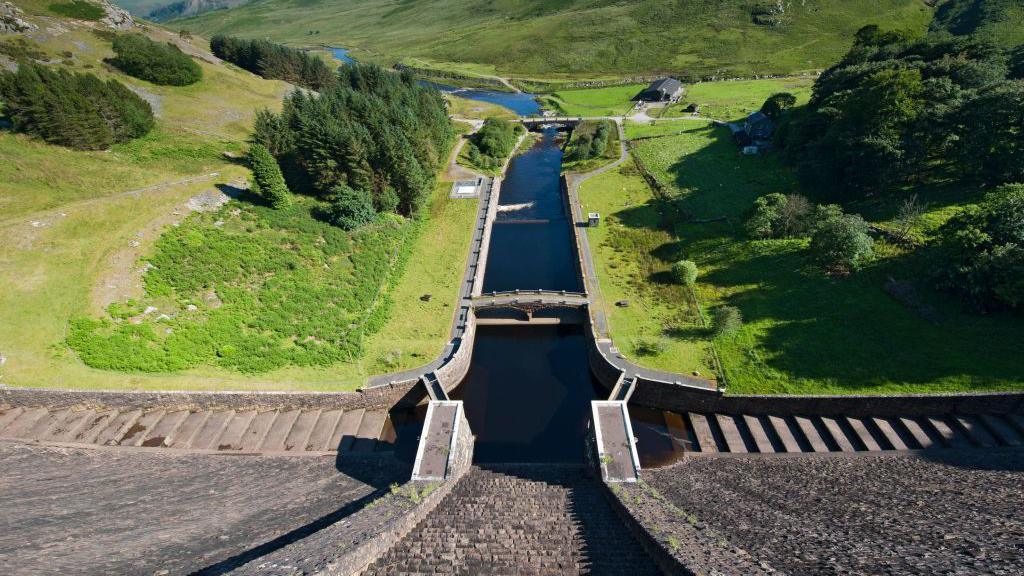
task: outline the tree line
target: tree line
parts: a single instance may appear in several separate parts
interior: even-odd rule
[[[840,63],[825,71],[816,82],[810,105],[785,113],[776,138],[784,158],[796,166],[803,182],[837,199],[854,199],[953,178],[992,185],[1024,180],[1024,144],[1020,136],[1024,123],[1024,84],[1010,66],[1014,54],[982,38],[935,33],[917,39],[900,32],[881,32],[873,25],[858,31],[855,45]]]
[[[82,150],[103,150],[112,145],[145,135],[154,127],[155,121],[151,107],[148,103],[115,79],[104,81],[90,73],[82,74],[62,69],[54,69],[37,63],[21,62],[15,72],[6,71],[0,74],[0,99],[3,103],[3,112],[10,120],[14,130],[38,137],[49,143]]]
[[[296,90],[286,98],[280,115],[266,110],[257,113],[251,144],[265,148],[276,160],[290,190],[312,195],[335,205],[323,215],[344,227],[353,228],[373,220],[376,213],[392,212],[407,216],[415,214],[432,191],[436,169],[449,148],[454,136],[443,98],[437,90],[420,86],[410,73],[395,74],[375,65],[355,64],[341,68],[331,86],[317,94],[309,94]],[[261,187],[280,189],[276,184]]]
[[[316,91],[321,91],[331,88],[335,83],[337,78],[328,65],[320,58],[301,50],[287,47],[265,40],[249,40],[215,34],[210,41],[211,50],[215,56],[265,78],[283,80]]]
[[[970,195],[985,195],[983,202],[968,207],[945,224],[936,234],[934,276],[938,285],[956,293],[977,310],[1024,309],[1024,191],[1019,183],[1024,182],[1024,46],[1001,47],[984,34],[954,36],[941,29],[919,38],[902,31],[884,32],[870,25],[860,30],[848,55],[818,77],[808,106],[792,107],[794,100],[784,95],[773,95],[762,109],[779,120],[776,142],[785,161],[796,167],[801,182],[818,197],[839,202],[858,202],[869,198],[892,201],[913,191],[927,204],[930,195],[954,185]],[[824,260],[853,271],[870,255],[871,245],[867,227],[859,217],[821,214],[797,196],[760,198],[747,227],[755,238],[828,233],[832,235],[810,245]],[[806,217],[798,230],[792,229],[793,214],[802,212]],[[836,251],[820,250],[826,239]]]

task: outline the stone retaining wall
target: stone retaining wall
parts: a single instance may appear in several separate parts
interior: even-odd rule
[[[455,351],[449,360],[435,371],[435,375],[446,392],[450,392],[464,379],[470,368],[475,339],[477,320],[471,309],[468,313],[465,328]]]
[[[171,408],[199,410],[204,409],[226,409],[241,410],[251,408],[268,409],[289,409],[316,408],[325,409],[390,408],[409,394],[416,381],[384,385],[353,392],[213,392],[171,391],[101,391],[22,388],[0,388],[0,403],[15,406],[47,406],[53,408],[74,407],[111,407],[144,409]]]

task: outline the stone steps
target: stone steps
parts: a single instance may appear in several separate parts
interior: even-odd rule
[[[947,448],[987,448],[1024,446],[1024,417],[1016,414],[948,415],[920,417],[779,416],[687,413],[681,414],[665,412],[665,426],[671,433],[678,451],[710,453],[810,453],[843,452],[850,453]]]
[[[401,541],[366,570],[365,575],[500,574],[518,575],[613,574],[661,574],[609,505],[599,481],[580,466],[538,465],[490,465],[486,468],[475,467],[465,475],[440,504]]]
[[[323,410],[319,409],[243,410],[223,410],[80,408],[14,407],[0,404],[0,437],[47,442],[178,449],[288,453],[349,451],[354,452],[378,452],[390,450],[395,441],[394,429],[385,409]]]

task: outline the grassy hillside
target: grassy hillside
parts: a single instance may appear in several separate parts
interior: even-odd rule
[[[1006,46],[1013,46],[1024,43],[1024,5],[1018,0],[946,0],[939,4],[934,21],[931,25],[931,30],[944,30],[956,35],[976,34]]]
[[[794,176],[772,156],[741,157],[726,128],[701,120],[659,121],[654,125],[627,123],[627,137],[664,136],[637,142],[635,152],[678,205],[702,224],[673,220],[653,196],[642,194],[643,179],[629,170],[603,175],[583,185],[581,195],[588,208],[599,206],[607,189],[620,191],[624,201],[605,207],[618,241],[598,240],[596,254],[603,291],[637,300],[651,314],[638,323],[628,311],[614,311],[610,321],[614,339],[637,361],[661,368],[683,371],[698,369],[710,333],[688,324],[686,295],[669,284],[636,282],[638,278],[657,278],[674,260],[684,257],[694,260],[700,269],[696,293],[705,312],[722,303],[740,308],[745,322],[737,336],[714,338],[730,391],[753,393],[870,393],[968,391],[1020,388],[1024,362],[1016,350],[1024,335],[1019,319],[1005,315],[976,315],[948,296],[912,279],[926,277],[929,262],[921,254],[880,240],[875,245],[877,257],[864,271],[848,278],[828,277],[812,264],[806,253],[806,239],[751,240],[741,226],[755,197],[767,193],[800,191]],[[930,204],[917,232],[926,238],[961,205],[976,199],[956,192],[946,202]],[[884,289],[890,280],[914,282],[917,306],[903,303]],[[891,226],[892,206],[851,206],[878,226]],[[660,337],[664,347],[646,354],[639,344]]]
[[[548,0],[392,0],[377,2],[354,0],[260,0],[235,9],[209,13],[173,24],[208,35],[217,32],[257,38],[265,37],[297,45],[329,44],[354,48],[355,57],[392,62],[415,57],[418,65],[431,64],[452,69],[464,66],[478,74],[592,77],[641,72],[666,72],[729,76],[800,71],[825,67],[847,51],[853,33],[864,24],[875,23],[885,28],[926,29],[933,10],[920,0],[810,0],[784,3],[783,12],[764,11],[775,3],[744,0],[652,0],[640,3],[609,0],[552,1]]]
[[[0,37],[0,67],[14,65],[3,53],[16,41],[25,41],[38,61],[119,80],[151,102],[158,125],[148,136],[98,152],[74,151],[0,129],[0,327],[0,382],[7,385],[120,389],[333,389],[358,387],[371,374],[429,362],[447,339],[453,302],[462,270],[457,254],[467,252],[475,202],[454,203],[447,198],[448,183],[440,183],[428,210],[431,223],[412,246],[408,273],[394,282],[389,296],[406,311],[364,342],[365,355],[358,361],[325,368],[286,368],[255,376],[208,365],[169,373],[118,372],[89,368],[65,343],[72,318],[101,318],[110,303],[142,299],[145,262],[167,230],[189,230],[191,222],[216,220],[215,213],[189,216],[196,209],[209,210],[248,178],[248,170],[223,154],[243,152],[256,109],[279,109],[288,84],[263,79],[212,58],[201,38],[186,40],[162,28],[150,25],[143,31],[154,39],[174,42],[196,57],[205,74],[199,83],[186,87],[158,86],[128,77],[104,65],[103,59],[112,56],[109,31],[99,23],[67,20],[49,11],[47,0],[17,0],[27,20],[39,26],[38,32]],[[440,270],[424,270],[422,262],[436,262],[441,247],[457,266]],[[221,220],[228,223],[241,206],[230,204],[220,210]],[[203,233],[220,229],[215,221]]]

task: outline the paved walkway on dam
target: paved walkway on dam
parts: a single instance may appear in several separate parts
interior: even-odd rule
[[[83,575],[109,574],[151,576],[155,574],[184,575],[239,555],[322,518],[342,517],[387,490],[390,483],[407,481],[410,467],[391,459],[367,459],[339,472],[335,456],[311,458],[185,454],[172,451],[49,447],[0,441],[0,571],[6,576],[36,576],[40,574]]]

